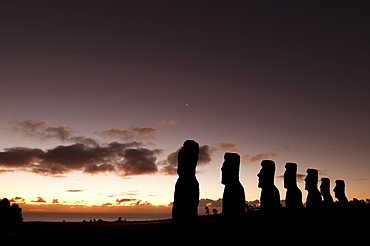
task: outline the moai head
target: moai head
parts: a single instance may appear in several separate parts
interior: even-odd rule
[[[222,178],[221,183],[225,185],[231,183],[239,182],[240,159],[240,155],[236,153],[225,153],[224,158],[224,162],[221,169],[222,173]]]
[[[305,190],[313,190],[317,189],[318,177],[318,170],[316,169],[306,169],[307,175],[305,179]]]
[[[296,178],[297,170],[297,164],[295,163],[286,163],[285,167],[286,169],[284,173],[284,188],[288,189],[289,188],[293,188],[297,186]]]
[[[321,192],[329,192],[330,194],[330,179],[328,178],[321,178],[321,183],[320,188]]]
[[[335,188],[333,190],[335,194],[335,196],[338,200],[340,202],[348,202],[348,199],[346,198],[345,191],[345,184],[344,180],[337,180],[335,181],[336,185]]]
[[[199,144],[193,140],[186,140],[183,145],[178,154],[178,167],[177,171],[178,175],[187,175],[194,176],[195,174],[195,170],[199,157]]]
[[[275,167],[275,162],[271,160],[264,160],[260,163],[262,167],[260,171],[257,175],[259,179],[258,186],[260,188],[262,188],[274,186]]]

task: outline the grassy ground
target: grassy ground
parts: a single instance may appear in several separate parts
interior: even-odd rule
[[[263,245],[272,243],[297,244],[303,243],[304,245],[330,243],[328,244],[352,242],[361,243],[368,241],[369,223],[369,214],[351,214],[344,216],[333,216],[305,214],[287,215],[271,215],[266,216],[256,213],[231,221],[225,221],[219,216],[200,216],[197,225],[179,227],[172,224],[171,220],[140,222],[111,223],[53,222],[26,222],[14,227],[3,228],[0,234],[1,242],[36,243],[43,245],[56,243],[65,244],[105,244],[113,243],[123,245],[127,244],[144,245],[176,245],[180,244],[187,245],[224,245],[258,243]]]

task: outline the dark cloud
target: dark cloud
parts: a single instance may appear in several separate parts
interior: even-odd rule
[[[132,175],[151,174],[157,172],[156,157],[162,151],[158,149],[151,149],[140,147],[144,144],[137,142],[130,142],[124,143],[116,142],[112,142],[107,144],[101,144],[94,146],[90,146],[82,143],[78,143],[66,146],[58,146],[52,149],[46,150],[27,148],[9,148],[0,153],[0,166],[47,175],[55,175],[67,173],[73,171],[81,171],[92,174],[104,172],[115,172],[120,175],[125,176]]]
[[[46,201],[41,197],[37,197],[37,200],[31,200],[31,202],[40,203],[45,203]]]
[[[73,189],[71,190],[66,190],[66,192],[73,192],[71,193],[78,192],[82,192],[85,190],[77,189]]]
[[[169,175],[176,175],[177,173],[177,161],[178,151],[170,153],[167,157],[167,159],[159,162],[159,165],[162,166],[161,171],[163,173]]]
[[[120,204],[125,202],[136,201],[137,201],[137,199],[125,198],[121,199],[116,199],[116,203]]]
[[[127,140],[137,139],[144,138],[154,138],[156,133],[158,132],[158,129],[149,127],[132,127],[129,129],[114,128],[107,130],[105,130],[101,132],[98,132],[99,135],[110,137],[116,137],[120,139]]]
[[[18,147],[14,147],[12,148],[5,148],[3,152],[0,152],[0,166],[7,167],[12,167],[17,168],[21,167],[30,166],[36,164],[39,159],[44,155],[44,153],[41,149],[33,148]]]
[[[296,178],[298,182],[303,182],[306,176],[307,175],[303,174],[297,173]],[[284,175],[278,175],[280,176],[276,176],[276,178],[283,179],[284,179]]]
[[[163,168],[161,168],[161,172],[167,175],[176,175],[177,173],[177,159],[178,153],[181,148],[181,147],[175,152],[173,152],[168,155],[166,160],[159,161],[159,165]],[[212,159],[211,156],[212,154],[216,149],[207,145],[204,145],[199,147],[199,156],[198,165],[204,165],[210,163]]]
[[[202,145],[204,146],[200,146],[199,151],[199,156],[198,165],[210,164],[208,163],[210,163],[212,159],[211,156],[212,154],[216,149],[207,145]]]

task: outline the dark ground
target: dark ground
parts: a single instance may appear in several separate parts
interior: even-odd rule
[[[49,244],[62,243],[74,244],[81,243],[114,243],[124,245],[130,243],[137,245],[176,245],[180,243],[184,245],[225,245],[258,243],[263,245],[281,243],[286,244],[321,245],[326,244],[333,245],[339,243],[343,244],[350,243],[350,245],[368,243],[370,234],[369,211],[359,211],[342,213],[332,212],[320,212],[320,214],[312,212],[296,213],[261,214],[260,212],[249,212],[244,217],[237,220],[225,221],[221,215],[216,216],[212,215],[199,217],[197,225],[179,227],[172,224],[171,220],[136,222],[110,223],[54,222],[26,222],[12,226],[3,226],[0,236],[2,244],[6,242]]]

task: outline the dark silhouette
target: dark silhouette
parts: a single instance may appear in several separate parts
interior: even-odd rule
[[[172,218],[174,223],[184,224],[191,223],[196,223],[198,215],[199,193],[199,184],[197,180],[195,175],[196,171],[196,167],[199,157],[199,144],[193,140],[186,140],[183,145],[181,149],[178,153],[178,164],[177,173],[179,177],[177,181],[175,186],[174,199],[172,211]]]
[[[23,222],[22,211],[18,204],[12,203],[14,204],[10,205],[10,201],[6,198],[0,200],[0,225],[4,225],[15,224],[22,222]]]
[[[245,194],[244,189],[242,185],[239,180],[240,160],[240,156],[236,153],[225,153],[224,158],[224,162],[221,169],[222,171],[222,178],[221,183],[225,185],[223,196],[222,205],[222,213],[225,217],[234,218],[245,213]]]
[[[260,202],[260,209],[265,211],[274,210],[281,207],[280,200],[280,195],[279,191],[275,185],[274,183],[275,171],[275,165],[274,161],[270,160],[264,160],[260,163],[262,167],[260,171],[257,175],[259,178],[258,187],[262,189],[261,191]]]
[[[337,180],[335,181],[336,185],[335,188],[333,190],[335,194],[335,196],[338,200],[338,202],[337,203],[341,205],[346,205],[348,204],[348,200],[345,194],[345,184],[344,180]]]
[[[286,169],[284,173],[284,188],[286,188],[286,197],[285,199],[286,207],[290,209],[299,209],[303,208],[302,197],[302,193],[300,189],[298,188],[297,183],[296,177],[297,171],[297,164],[295,163],[286,163],[285,167]]]
[[[306,169],[307,175],[305,179],[305,188],[308,192],[307,198],[306,201],[306,208],[312,209],[316,209],[321,207],[322,203],[322,200],[321,195],[317,187],[318,183],[318,170],[316,169]]]
[[[321,178],[320,192],[322,196],[323,200],[323,206],[326,207],[330,207],[333,203],[333,199],[330,193],[330,179],[328,178]]]

